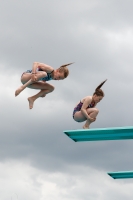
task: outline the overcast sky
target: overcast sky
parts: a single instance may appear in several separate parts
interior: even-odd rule
[[[37,0],[39,1],[27,0],[20,1],[14,0],[0,0],[0,96],[1,114],[0,137],[0,199],[3,200],[45,200],[43,199],[52,200],[119,200],[131,200],[133,195],[133,179],[115,180],[108,176],[106,172],[133,170],[133,162],[132,157],[133,145],[133,141],[117,141],[87,142],[75,143],[63,133],[64,130],[81,129],[84,124],[75,122],[72,118],[73,109],[77,102],[85,96],[92,95],[98,85],[107,78],[108,80],[102,88],[105,93],[105,97],[97,106],[100,112],[95,123],[91,124],[91,128],[132,126],[133,120],[133,92],[132,88],[133,82],[133,14],[132,10],[133,6],[133,1],[103,0]],[[71,62],[75,62],[73,65],[69,66],[70,74],[68,78],[62,81],[50,81],[55,87],[54,92],[36,101],[32,110],[29,111],[27,97],[37,93],[36,90],[25,89],[18,97],[13,96],[15,91],[21,84],[20,79],[22,73],[28,69],[31,69],[34,61],[45,63],[56,69],[63,64]]]

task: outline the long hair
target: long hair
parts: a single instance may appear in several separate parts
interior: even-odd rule
[[[104,91],[103,93],[102,89],[100,89],[107,80],[107,79],[104,81],[99,85],[98,86],[95,90],[94,94],[93,95],[101,96],[104,97]]]
[[[74,63],[67,63],[69,64],[65,64],[59,67],[58,69],[59,71],[64,73],[64,78],[65,78],[69,75],[69,71],[67,67],[68,66]]]

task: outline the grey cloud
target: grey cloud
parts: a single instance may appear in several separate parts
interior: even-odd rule
[[[1,99],[0,97],[1,111],[0,144],[1,148],[0,153],[0,160],[2,163],[9,160],[14,159],[25,161],[25,159],[29,160],[30,164],[36,168],[52,173],[56,173],[61,172],[65,175],[70,174],[74,166],[75,173],[78,173],[78,167],[85,167],[89,166],[104,173],[108,171],[123,170],[132,170],[132,161],[131,157],[132,147],[132,141],[119,141],[75,143],[63,134],[63,130],[70,129],[78,129],[82,128],[83,123],[76,123],[72,118],[72,111],[77,102],[86,95],[92,95],[97,85],[107,78],[108,80],[103,87],[105,93],[105,97],[97,106],[100,111],[96,122],[91,125],[92,128],[107,127],[132,126],[132,120],[133,116],[132,111],[132,60],[132,1],[121,1],[121,4],[116,1],[80,1],[68,1],[64,3],[61,1],[43,1],[39,0],[38,2],[26,1],[20,2],[12,1],[0,1],[1,9],[2,7],[0,22],[1,26],[0,49],[1,59],[0,64],[1,74],[0,87]],[[69,62],[75,62],[70,68],[70,75],[65,81],[50,81],[55,87],[55,91],[47,96],[46,98],[37,100],[33,110],[28,109],[27,97],[36,93],[38,91],[27,89],[18,97],[14,98],[14,92],[20,84],[20,77],[23,71],[31,68],[34,61],[44,62],[56,68],[62,64]],[[113,188],[109,199],[122,198],[121,194]],[[78,194],[80,199],[85,199],[87,195],[92,195],[85,190]],[[110,190],[104,188],[102,192],[108,196]],[[97,199],[97,195],[92,194],[93,199]],[[119,189],[120,181],[117,186]],[[80,180],[80,173],[78,177]],[[126,198],[126,192],[124,198]]]

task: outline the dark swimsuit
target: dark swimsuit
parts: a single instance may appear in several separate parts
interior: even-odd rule
[[[74,114],[78,111],[80,111],[83,104],[81,101],[80,101],[78,105],[74,108],[73,113],[73,117],[74,119]],[[95,105],[95,103],[90,103],[92,104],[89,104],[87,108],[93,108]]]

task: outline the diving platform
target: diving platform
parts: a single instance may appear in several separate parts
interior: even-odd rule
[[[64,131],[65,134],[74,141],[76,142],[89,141],[96,141],[113,140],[124,140],[133,139],[133,126],[129,126],[131,127],[121,127],[105,128],[87,129],[72,130],[68,130]]]
[[[120,171],[118,172],[109,172],[108,175],[115,179],[120,179],[133,178],[133,171]]]

